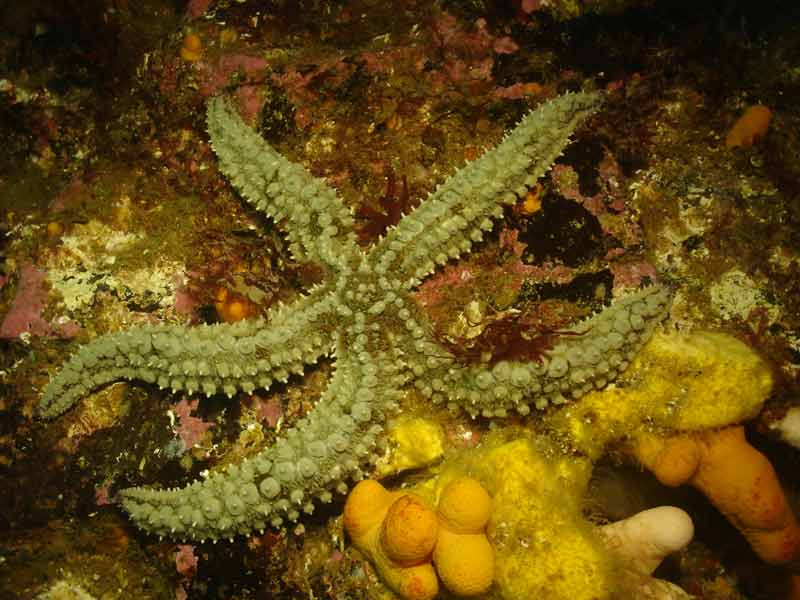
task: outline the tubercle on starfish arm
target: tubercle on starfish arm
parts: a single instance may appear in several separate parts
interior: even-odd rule
[[[396,410],[404,388],[412,382],[426,398],[487,416],[503,416],[513,409],[522,414],[573,398],[613,380],[669,311],[670,292],[655,285],[620,299],[606,310],[573,326],[545,355],[541,363],[510,362],[464,365],[433,339],[430,324],[409,293],[438,265],[469,251],[503,214],[502,204],[509,204],[549,167],[568,142],[570,134],[601,103],[599,94],[582,93],[562,95],[532,112],[498,147],[453,175],[366,253],[356,246],[351,213],[331,188],[301,167],[286,160],[243,123],[226,99],[214,98],[208,104],[208,130],[222,170],[252,205],[284,225],[293,255],[328,266],[328,280],[292,304],[269,311],[268,320],[199,327],[162,326],[109,334],[79,349],[45,388],[39,411],[44,418],[59,415],[91,389],[117,379],[139,379],[173,389],[233,395],[234,391],[266,387],[332,351],[336,370],[316,407],[273,444],[247,460],[180,489],[131,488],[120,491],[123,505],[137,526],[157,534],[198,540],[225,538],[293,520],[313,510],[315,502],[331,502],[333,492],[346,493],[348,481],[361,479],[363,466],[375,460],[384,422]]]

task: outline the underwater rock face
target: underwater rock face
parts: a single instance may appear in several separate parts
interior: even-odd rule
[[[119,598],[175,599],[174,581],[169,574],[135,538],[118,512],[101,510],[95,515],[90,526],[76,519],[52,519],[42,526],[13,532],[5,531],[2,539],[3,559],[0,569],[0,598],[19,600],[85,600]]]
[[[123,505],[137,525],[154,533],[186,539],[228,538],[294,520],[314,510],[314,502],[331,502],[333,492],[346,493],[348,480],[363,478],[362,465],[378,460],[374,452],[388,415],[396,410],[404,386],[411,382],[426,399],[488,417],[561,404],[604,386],[622,372],[670,309],[671,293],[657,284],[616,300],[609,308],[563,331],[539,362],[461,363],[430,336],[431,328],[410,294],[436,268],[472,250],[503,214],[503,205],[513,204],[548,169],[569,141],[570,133],[599,106],[599,94],[579,93],[562,95],[531,112],[499,145],[454,174],[365,253],[356,246],[352,216],[332,187],[281,156],[245,124],[225,98],[213,98],[208,105],[208,130],[222,170],[250,203],[283,225],[294,257],[323,264],[330,277],[295,303],[270,311],[269,318],[207,327],[155,326],[105,335],[78,350],[45,388],[39,409],[44,418],[58,415],[95,387],[120,379],[141,380],[178,391],[228,394],[266,388],[329,353],[336,356],[336,371],[316,409],[278,441],[254,457],[180,489],[129,488],[120,492]]]

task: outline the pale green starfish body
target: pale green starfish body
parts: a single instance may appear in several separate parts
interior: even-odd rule
[[[387,417],[397,409],[403,388],[411,383],[424,397],[488,417],[561,403],[604,385],[622,371],[668,310],[670,295],[664,287],[652,286],[618,300],[609,308],[567,330],[539,362],[461,363],[433,339],[428,321],[411,296],[413,289],[439,266],[470,251],[503,214],[503,205],[513,204],[549,168],[568,142],[571,132],[599,106],[598,94],[578,93],[561,96],[530,113],[498,146],[459,170],[365,253],[355,243],[352,215],[333,189],[298,165],[286,160],[243,123],[226,99],[214,98],[208,105],[209,134],[221,168],[246,199],[285,228],[291,250],[297,259],[319,262],[328,270],[327,280],[294,303],[270,311],[266,320],[198,327],[158,326],[108,334],[79,349],[47,386],[39,408],[43,417],[57,416],[93,388],[118,379],[138,379],[177,391],[232,394],[271,386],[327,354],[335,356],[335,373],[314,410],[260,454],[180,489],[129,488],[120,492],[123,505],[137,525],[153,533],[196,539],[227,537],[298,519],[301,512],[311,513],[315,502],[331,502],[333,492],[346,493],[348,481],[363,477],[362,468],[376,458],[375,449]]]

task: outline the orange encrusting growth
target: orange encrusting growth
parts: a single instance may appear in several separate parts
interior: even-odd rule
[[[746,148],[750,147],[759,140],[764,137],[768,129],[772,117],[772,113],[768,107],[761,105],[754,105],[747,108],[731,128],[726,137],[726,146],[729,148],[738,147],[742,147]]]
[[[259,309],[256,304],[245,297],[235,293],[230,292],[227,288],[221,286],[216,289],[214,306],[220,318],[224,321],[230,323],[253,317],[258,314]]]
[[[494,576],[494,553],[485,532],[491,513],[492,503],[488,493],[477,480],[469,477],[461,477],[449,483],[441,493],[437,512],[440,524],[438,540],[432,556],[437,572],[445,587],[457,596],[474,596],[486,592],[491,586]]]
[[[402,598],[409,600],[431,600],[438,592],[438,582],[430,558],[437,536],[438,526],[435,513],[417,496],[402,491],[390,492],[374,480],[365,480],[357,484],[349,495],[344,508],[344,524],[353,544],[368,557],[387,586]]]
[[[180,55],[186,62],[195,62],[201,59],[203,54],[201,37],[194,33],[189,33],[184,38],[183,45],[180,50]]]
[[[651,470],[663,484],[673,486],[689,483],[705,494],[709,499],[745,536],[756,553],[767,563],[782,564],[797,559],[800,554],[800,528],[769,460],[746,441],[742,425],[691,435],[680,434],[670,438],[663,438],[650,434],[643,434],[638,437],[633,448],[633,455],[646,467]]]
[[[529,216],[541,210],[542,204],[542,198],[544,194],[544,188],[540,183],[536,183],[526,194],[523,199],[523,201],[515,206],[515,211],[522,215]]]

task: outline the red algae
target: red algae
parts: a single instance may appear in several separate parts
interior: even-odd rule
[[[197,399],[189,401],[184,397],[172,408],[180,421],[175,428],[175,432],[179,437],[183,443],[186,449],[190,449],[202,440],[208,430],[215,425],[213,423],[206,422],[201,419],[190,414],[197,409],[199,402]]]

